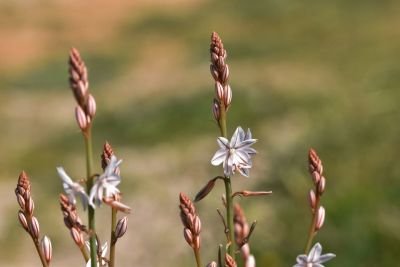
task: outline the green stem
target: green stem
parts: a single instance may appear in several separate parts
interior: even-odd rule
[[[308,238],[305,249],[305,253],[306,255],[308,254],[312,244],[312,242],[314,238],[317,233],[315,230],[315,228],[317,221],[317,212],[319,208],[320,197],[318,195],[316,198],[316,202],[315,209],[311,212],[313,213],[312,218],[311,224],[309,230]]]
[[[89,196],[90,192],[93,185],[93,158],[92,145],[91,126],[89,126],[84,133],[85,144],[86,152],[86,158],[87,180],[87,192]],[[88,219],[90,239],[90,249],[91,267],[97,267],[97,254],[95,230],[95,211],[93,207],[89,205],[88,208]]]
[[[115,259],[115,247],[116,243],[115,236],[116,220],[117,216],[117,210],[113,208],[110,209],[112,210],[111,217],[111,239],[110,254],[109,263],[109,267],[114,267]]]
[[[224,180],[225,187],[226,205],[226,216],[228,231],[229,240],[227,242],[227,251],[230,256],[235,259],[235,248],[233,220],[233,206],[232,189],[230,177],[226,176]],[[227,114],[225,106],[221,100],[220,105],[220,118],[218,122],[220,127],[221,135],[227,139]]]
[[[197,267],[201,267],[203,266],[201,262],[200,251],[199,249],[194,249],[195,258],[196,258]]]
[[[226,216],[228,231],[228,235],[229,237],[227,251],[230,256],[234,259],[235,259],[235,248],[234,250],[235,243],[234,238],[233,217],[233,204],[232,193],[231,182],[230,177],[226,177],[224,180],[225,185],[226,197]]]

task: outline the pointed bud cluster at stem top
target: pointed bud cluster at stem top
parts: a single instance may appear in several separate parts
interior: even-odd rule
[[[309,202],[314,218],[314,232],[320,230],[324,223],[325,219],[325,208],[319,205],[321,196],[325,190],[326,183],[326,179],[323,175],[323,167],[322,162],[317,153],[314,149],[310,149],[308,154],[309,172],[311,177],[314,184],[314,189],[311,189],[308,196]]]
[[[200,248],[200,242],[201,222],[199,217],[196,212],[195,208],[191,200],[184,193],[180,193],[180,206],[179,204],[180,212],[180,216],[182,223],[184,227],[184,237],[187,242],[193,249],[198,251]]]
[[[213,32],[211,37],[210,52],[211,58],[210,71],[213,78],[215,82],[215,97],[212,110],[215,119],[219,122],[220,120],[221,108],[226,112],[231,104],[232,98],[232,89],[228,83],[229,77],[229,67],[226,63],[227,53],[224,47],[221,39],[217,33]]]
[[[89,91],[89,87],[88,74],[86,66],[79,53],[77,49],[72,48],[69,55],[69,83],[75,98],[77,105],[75,109],[75,115],[77,123],[80,129],[85,132],[90,125],[95,115],[96,111],[96,102],[94,98]]]

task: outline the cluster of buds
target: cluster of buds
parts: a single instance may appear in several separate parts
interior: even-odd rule
[[[72,48],[69,55],[69,80],[70,86],[73,92],[77,105],[75,109],[75,114],[78,125],[80,129],[84,132],[88,129],[95,115],[96,111],[96,103],[94,98],[89,92],[89,87],[88,74],[86,66],[79,53],[77,49]]]
[[[199,217],[196,212],[195,208],[192,202],[189,197],[182,193],[180,193],[180,206],[179,204],[180,212],[180,217],[184,227],[184,237],[188,244],[192,247],[194,251],[199,251],[200,247],[200,240],[201,222]]]
[[[250,254],[250,247],[248,241],[251,233],[251,229],[255,229],[249,226],[243,211],[239,204],[234,204],[234,225],[235,241],[237,245],[240,250],[242,257],[245,263],[245,267],[255,267],[255,260],[254,256]]]
[[[83,233],[88,231],[87,230],[87,226],[83,225],[81,220],[77,213],[76,206],[72,203],[70,202],[68,197],[64,194],[60,194],[60,204],[64,219],[64,222],[66,226],[70,231],[71,236],[73,239],[76,245],[81,249],[84,247],[85,243]]]
[[[324,207],[319,205],[320,199],[325,190],[326,180],[323,174],[323,167],[322,162],[317,154],[315,150],[311,149],[310,148],[308,157],[309,165],[309,171],[314,183],[315,188],[310,190],[309,195],[309,203],[313,214],[315,218],[315,227],[314,231],[317,232],[323,226],[325,218],[325,211]]]
[[[212,110],[213,110],[214,117],[219,123],[221,116],[221,110],[227,111],[231,103],[232,99],[232,91],[230,85],[228,84],[229,74],[229,68],[225,61],[227,57],[227,53],[224,47],[221,39],[217,33],[213,32],[211,37],[210,52],[211,56],[211,60],[210,71],[215,82],[215,90],[216,96],[214,99],[213,106]]]
[[[31,196],[31,186],[29,178],[23,170],[19,176],[17,186],[15,192],[20,209],[18,212],[18,218],[20,223],[25,230],[30,235],[38,250],[38,252],[43,264],[46,266],[50,263],[52,256],[52,247],[50,239],[46,236],[43,237],[40,242],[40,232],[39,223],[37,219],[33,214],[34,208],[35,207],[34,202]]]

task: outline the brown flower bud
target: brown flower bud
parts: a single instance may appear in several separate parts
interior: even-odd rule
[[[191,231],[189,230],[191,229],[185,228],[184,229],[184,237],[188,244],[193,247],[193,236]]]
[[[84,240],[83,236],[81,232],[78,228],[73,227],[70,232],[72,237],[74,241],[78,247],[82,247],[84,244]]]
[[[18,217],[19,221],[23,228],[27,231],[29,231],[28,226],[27,220],[23,212],[23,211],[20,210],[18,213]]]
[[[226,85],[224,89],[224,98],[223,98],[226,109],[231,104],[232,98],[232,91],[230,86],[228,85]]]
[[[217,71],[215,66],[212,64],[210,66],[210,72],[214,80],[217,81],[219,80],[219,76],[218,71]]]
[[[16,192],[17,200],[17,201],[19,205],[22,210],[25,210],[25,202],[24,198],[21,194],[17,193]]]
[[[218,102],[215,98],[214,100],[212,109],[215,120],[218,121],[220,120],[220,107]]]
[[[124,235],[127,230],[127,218],[126,216],[124,217],[118,221],[118,222],[115,229],[115,238],[120,238]]]
[[[78,105],[75,109],[75,114],[76,120],[78,125],[81,130],[85,130],[87,128],[88,124],[87,118],[85,114],[85,113],[82,108]]]
[[[211,192],[215,185],[216,180],[220,177],[216,177],[212,179],[196,194],[194,201],[197,202],[204,198],[205,197]]]
[[[237,267],[237,265],[234,259],[228,254],[226,254],[225,257],[225,266],[228,267]]]
[[[225,91],[223,85],[218,81],[216,81],[215,84],[215,90],[217,98],[221,101],[225,101],[224,100]]]
[[[26,200],[28,200],[26,203],[26,208],[25,210],[27,214],[32,215],[33,215],[34,207],[34,202],[32,198],[30,197]]]
[[[89,94],[87,102],[87,111],[88,115],[92,118],[95,116],[96,110],[96,102],[92,94]]]
[[[32,236],[33,238],[37,240],[39,236],[40,231],[39,224],[39,223],[36,217],[32,216],[31,218],[31,222],[29,224],[28,229],[29,227],[29,232]]]
[[[309,203],[311,208],[314,209],[315,209],[316,203],[316,196],[314,190],[310,190],[309,195]]]
[[[316,171],[313,171],[311,174],[313,181],[315,185],[319,183],[319,181],[321,178],[320,174]]]
[[[325,190],[326,181],[325,177],[322,176],[318,184],[318,192],[321,196]]]
[[[45,259],[48,264],[51,260],[52,256],[52,247],[50,239],[46,236],[45,235],[42,239],[41,244],[41,249]]]
[[[199,235],[201,231],[201,222],[199,217],[197,216],[196,215],[193,221],[193,234],[195,235]]]

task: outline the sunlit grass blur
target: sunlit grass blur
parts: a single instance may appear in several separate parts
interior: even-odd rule
[[[257,260],[257,266],[290,266],[304,249],[310,220],[307,195],[312,183],[307,174],[307,150],[314,146],[324,163],[327,186],[322,202],[327,211],[325,226],[317,237],[326,251],[338,255],[328,266],[396,266],[400,244],[400,167],[395,162],[399,159],[400,83],[400,3],[396,1],[312,1],[274,0],[251,2],[235,1],[120,1],[117,5],[104,0],[95,2],[73,1],[0,1],[0,86],[2,135],[0,165],[1,218],[0,225],[0,257],[4,266],[39,266],[32,242],[18,224],[14,190],[19,172],[24,169],[31,177],[36,210],[42,231],[53,240],[54,266],[85,266],[64,225],[57,200],[62,189],[55,167],[61,165],[75,178],[82,178],[85,173],[83,141],[74,119],[74,101],[67,82],[67,56],[71,46],[79,49],[89,69],[90,89],[97,101],[98,110],[94,124],[94,150],[98,158],[97,170],[100,171],[100,155],[103,143],[108,140],[119,157],[123,158],[121,186],[125,202],[133,208],[127,234],[117,246],[117,265],[122,266],[194,266],[192,252],[184,240],[178,214],[178,195],[181,190],[192,196],[211,178],[221,172],[209,162],[217,147],[218,130],[213,120],[211,109],[214,86],[209,71],[209,38],[213,30],[219,33],[228,52],[233,100],[227,124],[230,134],[239,125],[250,128],[258,142],[255,147],[258,151],[250,179],[234,177],[234,189],[274,190],[273,196],[240,200],[250,221],[257,219],[258,225],[250,243]],[[198,207],[204,230],[202,248],[205,263],[216,259],[217,245],[224,239],[223,230],[216,212],[224,188],[221,183]],[[108,220],[100,230],[104,240],[108,235]],[[99,218],[109,218],[105,207],[99,214]]]

